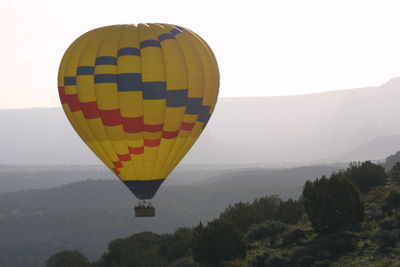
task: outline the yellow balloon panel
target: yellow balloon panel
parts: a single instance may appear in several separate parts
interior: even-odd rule
[[[151,199],[163,181],[181,160],[197,139],[206,125],[215,107],[218,95],[219,77],[217,62],[209,46],[198,36],[186,28],[165,24],[138,24],[109,26],[93,30],[79,37],[67,50],[60,64],[58,79],[59,93],[63,108],[72,125],[83,140],[90,148],[128,187],[140,199]]]

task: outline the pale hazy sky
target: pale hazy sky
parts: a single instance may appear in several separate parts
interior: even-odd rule
[[[0,66],[0,109],[34,107],[48,107],[59,106],[56,80],[59,62],[66,48],[80,35],[94,28],[113,24],[159,22],[181,25],[194,31],[204,38],[214,50],[220,67],[221,79],[220,96],[265,96],[299,94],[380,85],[389,79],[400,75],[400,1],[314,0],[273,1],[263,0],[230,1],[206,0],[191,1],[167,0],[92,1],[86,0],[0,0],[0,23],[1,27]]]

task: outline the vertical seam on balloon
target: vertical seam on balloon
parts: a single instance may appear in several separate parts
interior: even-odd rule
[[[99,35],[99,40],[100,38],[95,54],[94,52],[95,57],[93,61],[94,62],[96,61],[98,51],[102,41],[104,38],[104,33],[103,31],[100,37]],[[111,163],[112,166],[113,162],[111,158],[110,157],[109,153],[105,151],[99,140],[95,137],[99,145],[104,152],[105,155]],[[93,85],[93,89],[96,100],[96,104],[98,107],[98,101],[97,103],[98,97],[97,98],[96,86],[94,82]],[[108,138],[109,139],[109,137],[106,130],[102,124],[103,131]],[[109,32],[112,30],[111,26],[107,32]],[[102,117],[100,113],[100,118],[99,118],[102,122]],[[108,139],[108,143],[109,141],[112,147],[112,142],[109,140]],[[122,180],[119,176],[118,174],[117,177],[121,180]],[[93,73],[93,78],[95,77],[95,73]],[[94,69],[96,65],[94,63],[94,67]],[[118,168],[116,167],[114,166],[114,168]],[[114,152],[116,151],[113,152],[116,154],[118,154]]]
[[[154,178],[154,174],[157,161],[161,145],[162,133],[163,130],[161,130],[160,144],[157,146],[157,150],[155,160],[153,164],[153,168],[148,178],[150,180],[155,180]],[[165,84],[166,82],[166,68],[164,58],[163,50],[160,42],[160,45],[161,59],[163,63],[163,67],[165,78]],[[149,27],[152,34],[154,36],[158,39],[158,36],[151,26],[153,24],[149,23],[148,22],[148,27]],[[165,125],[164,124],[166,116],[166,102],[167,100],[165,99],[164,113],[164,117],[162,121],[163,123],[163,129]]]
[[[172,161],[171,161],[169,166],[167,166],[167,172],[169,172],[169,173],[174,169],[177,164],[175,163],[179,157],[181,153],[183,153],[185,145],[187,142],[190,136],[190,133],[194,130],[192,129],[191,129],[188,135],[185,139],[184,142],[175,155],[173,156]],[[194,49],[197,53],[197,49],[196,49],[194,44],[189,41],[189,39],[187,39]],[[189,73],[189,69],[187,72],[188,85],[190,84]],[[185,62],[187,67],[187,62],[185,57]],[[174,26],[176,30],[178,27]],[[178,43],[180,42],[177,39]],[[189,93],[189,89],[188,87],[188,91]],[[196,118],[195,122],[197,120]],[[181,130],[182,129],[178,130],[181,131]],[[200,58],[200,55],[199,56]]]
[[[113,165],[112,161],[103,148],[100,144],[96,137],[91,128],[87,122],[86,120],[84,121],[86,125],[92,136],[93,136],[96,143],[99,149],[101,150],[108,160],[110,164],[111,167]],[[84,51],[86,47],[86,45],[85,45],[80,53],[78,60],[78,61],[77,67],[79,67],[79,63],[83,54]],[[79,97],[78,86],[78,82],[77,84],[77,89],[78,99]],[[81,109],[82,111],[82,106],[80,100],[79,103]],[[100,34],[103,32],[101,31],[100,30],[98,34]],[[89,40],[85,42],[87,43]],[[96,104],[97,106],[97,102],[96,100]],[[95,88],[92,89],[95,90]],[[100,159],[101,161],[101,158]]]
[[[140,35],[140,30],[139,25],[141,24],[138,24],[137,27],[137,38],[139,46],[140,56],[140,73],[142,74],[140,80],[141,78],[141,85],[142,87],[143,79],[143,69],[142,65],[143,63],[141,50],[140,45],[141,40]],[[144,125],[142,128],[141,134],[142,138],[143,150],[143,157],[141,161],[142,163],[142,175],[145,176],[145,159],[146,157],[144,141]],[[143,125],[144,123],[144,93],[142,89],[142,93],[141,102],[142,109]],[[145,177],[140,177],[141,179],[145,179]]]
[[[176,162],[183,152],[185,148],[185,147],[189,141],[191,134],[192,133],[194,128],[193,127],[190,131],[190,133],[185,140],[181,148],[175,156],[169,169],[170,170],[172,171],[177,164]],[[204,63],[201,57],[201,55],[193,41],[188,38],[188,42],[192,44],[190,45],[193,45],[194,49],[198,54],[200,59],[202,72],[203,72],[203,78],[205,81],[205,68]],[[202,104],[203,102],[205,93],[206,91],[205,84],[204,82],[203,87],[204,87],[202,99]],[[189,34],[193,34],[185,28],[183,29]],[[195,122],[197,121],[200,111],[199,109]],[[190,149],[190,146],[189,149],[188,148],[187,153]],[[185,155],[182,156],[182,157],[183,158]],[[194,143],[193,141],[192,146]],[[196,139],[197,140],[198,136]]]
[[[174,142],[170,150],[162,167],[161,170],[163,170],[166,168],[168,168],[168,165],[166,166],[167,163],[169,158],[170,158],[171,152],[173,149],[176,143],[177,138],[179,138],[179,134],[181,130],[179,126],[178,132],[178,136],[174,139]],[[183,50],[178,40],[175,39],[177,44],[181,52],[184,59],[186,75],[187,79],[187,86],[189,83],[189,79],[187,63],[184,55]],[[185,116],[185,112],[184,112],[181,118],[181,123],[182,123]],[[186,107],[188,101],[188,97],[187,97],[186,101],[185,106]],[[167,25],[175,28],[173,29],[177,29],[175,26],[169,25]],[[189,88],[187,88],[188,90],[188,94],[189,96]],[[166,174],[167,175],[170,173]]]
[[[124,128],[122,128],[122,130],[124,137],[124,142],[128,151],[128,153],[131,159],[129,162],[130,167],[132,170],[135,176],[136,177],[129,177],[132,178],[137,179],[137,177],[138,177],[136,172],[132,161],[133,161],[132,157],[130,154],[129,147],[126,134],[124,130]],[[125,31],[128,26],[121,25],[120,27],[127,27],[123,29],[122,30],[118,41],[117,48],[117,54],[118,56],[118,51],[120,48],[121,40],[123,35]],[[123,125],[122,117],[121,108],[119,100],[118,81],[118,77],[117,80],[117,96],[118,106],[120,111],[122,124]],[[118,59],[117,58],[116,74],[119,74],[118,61]]]
[[[218,74],[217,76],[218,84],[216,87],[217,92],[214,103],[213,104],[213,110],[210,114],[210,117],[214,111],[218,97],[219,93],[219,85],[220,81],[219,72],[217,61],[215,55],[208,44],[207,43],[202,37],[193,32],[189,30],[188,31],[190,32],[198,38],[203,44],[206,48],[210,56],[211,62],[212,60],[212,65],[215,70]],[[203,129],[204,131],[204,128]]]
[[[158,147],[157,146],[157,151],[154,164],[152,171],[150,175],[150,179],[153,179],[155,174],[155,171],[159,154],[160,149],[162,142],[162,132],[165,126],[166,112],[166,103],[165,101],[164,111],[164,117],[162,121],[163,127],[163,128],[161,131],[160,143]],[[160,48],[162,61],[163,63],[166,87],[165,89],[167,93],[167,88],[168,84],[167,83],[166,72],[166,68],[164,58],[164,52],[162,48],[161,41],[160,44]],[[158,39],[158,36],[156,32],[155,33],[153,29],[151,26],[152,24],[148,23],[150,29],[154,36],[155,35]],[[166,101],[168,100],[164,100]]]
[[[151,177],[153,177],[158,174],[154,172],[156,171],[155,167],[157,166],[157,162],[159,158],[161,145],[162,145],[162,138],[163,140],[162,134],[164,130],[166,118],[167,118],[167,94],[168,90],[167,77],[167,67],[166,65],[164,53],[165,53],[164,49],[162,47],[162,43],[160,40],[160,47],[162,60],[163,62],[164,70],[166,85],[166,97],[164,109],[163,129],[162,130],[160,140],[160,144],[158,148],[156,157],[155,164]],[[160,24],[154,24],[163,29],[164,29],[164,27],[159,25]],[[154,32],[158,39],[158,36],[157,31]],[[157,178],[160,179],[165,179],[166,177],[162,178]],[[152,27],[150,27],[152,31],[154,31]]]
[[[105,134],[108,138],[108,141],[113,149],[113,151],[117,158],[118,158],[118,154],[115,147],[113,143],[113,141],[111,141],[106,128],[105,127],[103,122],[102,125]],[[96,59],[98,54],[98,53],[104,39],[106,35],[104,35],[101,37],[101,41],[99,42],[99,46],[97,47],[95,55],[96,55]],[[96,98],[96,104],[97,102],[98,96],[96,87],[96,83],[94,83],[95,94]],[[109,33],[113,31],[118,26],[114,26],[106,33]],[[122,170],[121,174],[125,173],[126,174],[127,174],[125,169],[123,168],[121,168]],[[102,122],[103,118],[103,117],[100,111],[100,118]],[[117,175],[120,180],[123,181],[122,178]],[[112,159],[111,162],[113,162]]]
[[[73,68],[76,70],[78,66],[80,57],[84,50],[87,42],[87,39],[83,45],[82,46],[82,50],[79,52],[79,56],[78,61],[75,67]],[[75,123],[79,126],[79,120],[77,119],[75,114],[72,111],[71,114],[77,123]],[[84,122],[88,128],[93,137],[93,134],[90,128],[86,123],[86,121],[84,121]],[[78,98],[79,98],[77,84],[76,85],[75,84],[76,88]],[[81,105],[79,101],[78,100],[78,104],[81,110]],[[81,132],[83,133],[83,130],[82,130],[78,127]],[[87,137],[83,139],[85,141],[86,138],[87,140]],[[111,163],[110,166],[112,163],[112,161],[109,162]],[[91,147],[88,144],[89,148]]]
[[[189,39],[189,40],[193,45],[200,58],[202,73],[203,71],[203,92],[202,99],[199,111],[198,110],[197,118],[194,123],[196,123],[200,115],[202,105],[207,91],[206,82],[205,83],[206,77],[206,67],[203,60],[202,56],[194,41]],[[175,161],[180,157],[182,158],[186,155],[182,155],[186,145],[189,143],[190,145],[190,141],[191,134],[193,131],[194,127],[193,127],[189,134],[187,139],[186,139],[181,151],[180,151],[175,159]],[[202,130],[201,131],[199,135],[195,137],[195,139],[190,146],[187,151],[189,151],[196,141],[201,134]],[[185,29],[188,33],[195,37],[198,37],[195,35],[190,31],[186,29]],[[195,40],[198,41],[200,40]]]
[[[190,32],[197,38],[205,49],[206,53],[207,51],[207,56],[210,61],[209,68],[210,66],[211,71],[211,75],[212,79],[217,77],[213,77],[215,72],[212,70],[215,70],[218,74],[218,85],[219,83],[219,73],[218,68],[215,56],[212,51],[210,47],[208,45],[200,36],[193,32],[189,30],[188,31]],[[207,94],[208,98],[210,98],[210,103],[211,101],[210,107],[209,105],[210,109],[208,112],[209,117],[208,117],[206,121],[203,122],[202,131],[204,130],[213,112],[211,112],[211,108],[215,106],[217,99],[219,91],[219,85],[215,87],[213,87],[213,82],[210,86],[209,90],[205,90],[205,95]],[[212,91],[213,89],[217,89],[218,91],[217,92],[215,101],[213,102],[210,95],[212,95]]]
[[[114,143],[114,141],[112,141],[108,132],[104,125],[103,127],[111,145],[118,160],[120,161],[119,157],[118,156],[118,152],[116,147]],[[110,32],[115,31],[122,26],[120,25],[115,25],[110,31]],[[122,165],[124,167],[120,168],[128,176],[129,176],[128,173],[130,173],[126,170],[124,165]],[[119,103],[118,95],[118,91],[117,84],[115,85],[117,89],[116,92],[117,96],[117,100]],[[116,52],[116,56],[117,58],[118,49],[114,52]],[[96,57],[97,59],[97,54],[99,50],[99,48],[98,49],[96,53]],[[119,105],[118,106],[118,110],[120,114],[120,112]],[[116,65],[116,70],[115,72],[117,72],[117,67]],[[101,118],[102,118],[101,112],[100,114]],[[123,181],[121,178],[119,179],[122,181]],[[101,46],[101,42],[100,45],[99,47]],[[115,73],[116,76],[117,73]],[[122,164],[122,162],[120,163]],[[96,91],[97,93],[97,90]],[[122,121],[121,122],[122,124]]]
[[[65,84],[64,79],[65,75],[65,71],[68,65],[68,59],[70,55],[73,51],[76,46],[76,42],[80,39],[79,37],[76,41],[69,46],[63,57],[60,65],[60,69],[58,74],[58,78],[63,87],[65,88]],[[69,122],[78,135],[79,136],[83,139],[86,137],[82,132],[78,126],[79,124],[70,108],[68,103],[65,104],[68,106],[68,109],[63,107],[65,106],[62,103],[62,107],[67,117]],[[62,67],[62,73],[61,70],[61,65]],[[61,87],[60,84],[59,87]]]

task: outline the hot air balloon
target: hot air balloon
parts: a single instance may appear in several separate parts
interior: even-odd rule
[[[193,32],[185,28],[168,24],[129,24],[108,26],[92,30],[82,35],[72,43],[65,53],[60,64],[58,76],[58,86],[61,103],[68,119],[78,134],[93,152],[130,190],[141,201],[135,208],[136,216],[154,216],[154,210],[150,202],[163,182],[190,149],[206,126],[216,105],[219,85],[219,75],[217,63],[213,52],[204,40]]]

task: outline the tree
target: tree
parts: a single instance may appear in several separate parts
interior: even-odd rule
[[[46,267],[72,267],[70,266],[79,267],[89,267],[90,265],[87,257],[80,252],[75,250],[74,251],[70,251],[66,250],[67,251],[62,251],[50,257],[46,262]]]
[[[303,204],[302,201],[298,200],[289,199],[281,202],[276,212],[275,219],[283,222],[289,224],[294,224],[298,222],[303,216],[304,212]]]
[[[356,162],[351,163],[349,167],[343,174],[348,177],[359,189],[362,193],[366,193],[370,191],[374,187],[386,184],[387,175],[384,169],[381,165],[375,164],[370,161],[366,161],[362,163],[354,163]]]
[[[398,182],[399,180],[400,182],[400,162],[397,162],[391,169],[389,172],[389,176],[393,179]]]
[[[289,199],[285,201],[281,200],[277,195],[273,195],[271,196],[267,196],[255,199],[252,203],[245,203],[241,202],[231,205],[222,212],[219,217],[221,219],[230,221],[242,232],[246,232],[249,226],[256,224],[259,224],[267,220],[277,220],[289,224],[293,224],[299,221],[303,216],[304,212],[302,203],[300,201]]]
[[[393,214],[391,213],[395,212],[397,213],[400,209],[400,191],[391,191],[387,197],[386,196],[385,202],[382,207],[382,210],[384,213],[389,212],[389,214]]]
[[[352,182],[347,179],[341,173],[337,174],[332,174],[329,180],[324,176],[312,182],[308,180],[303,188],[304,207],[310,221],[314,230],[319,233],[328,233],[336,230],[343,226],[357,223],[362,221],[364,216],[364,206],[360,198],[359,192]]]
[[[135,234],[128,238],[114,240],[108,244],[108,251],[102,256],[101,261],[105,267],[121,267],[140,266],[153,267],[164,266],[169,262],[161,256],[160,249],[161,237],[157,234],[149,232],[143,232],[141,233]]]
[[[219,266],[220,262],[237,258],[242,259],[246,256],[246,252],[247,248],[242,236],[238,229],[230,222],[225,220],[217,219],[207,224],[207,226],[203,226],[201,223],[193,229],[193,236],[191,244],[192,253],[195,261],[201,263],[213,264],[215,266]]]
[[[240,202],[233,205],[231,205],[222,212],[219,217],[222,220],[230,221],[239,231],[244,232],[249,226],[253,224],[257,224],[263,221],[263,216],[259,209],[256,208],[254,204]]]
[[[270,238],[275,238],[277,235],[281,233],[287,229],[287,225],[279,221],[273,220],[269,220],[257,225],[252,225],[249,229],[246,235],[247,240],[256,241],[266,239],[272,237]]]
[[[190,255],[190,245],[192,234],[192,230],[188,228],[178,228],[174,233],[170,234],[166,234],[162,235],[162,241],[160,245],[160,251],[163,257],[167,259],[170,262],[185,256]]]
[[[273,219],[277,219],[276,216],[278,212],[279,206],[281,205],[282,201],[277,195],[273,195],[271,196],[267,196],[256,199],[253,201],[252,205],[258,213],[261,213],[262,217],[262,221]]]

